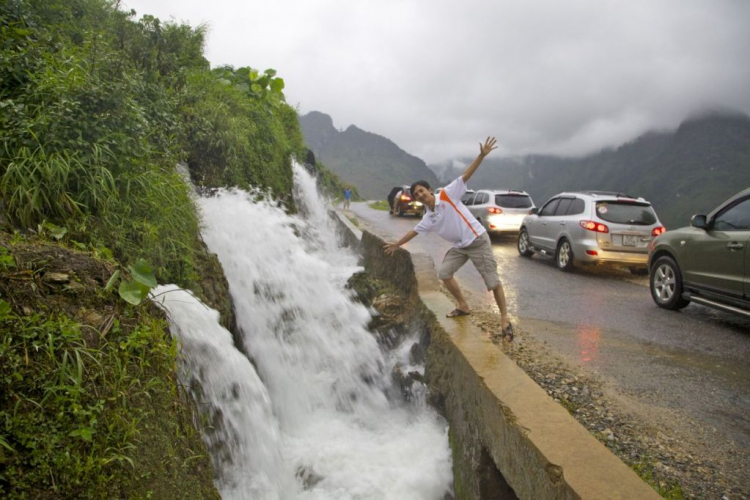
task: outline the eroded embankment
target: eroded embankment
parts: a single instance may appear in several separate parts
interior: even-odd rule
[[[0,433],[0,498],[218,498],[208,455],[195,426],[193,404],[179,385],[175,371],[177,346],[167,330],[164,315],[148,304],[132,307],[104,287],[116,268],[112,262],[38,238],[13,236],[0,232]]]
[[[384,255],[382,240],[367,232],[361,232],[342,217],[337,217],[350,242],[356,245],[363,257],[366,270],[376,278],[389,281],[405,295],[405,320],[413,330],[425,332],[428,346],[425,378],[439,407],[450,423],[453,454],[456,498],[602,499],[659,498],[657,494],[631,470],[596,440],[542,389],[495,346],[470,321],[445,319],[445,315],[454,305],[439,290],[432,261],[428,256],[401,251],[392,257]]]

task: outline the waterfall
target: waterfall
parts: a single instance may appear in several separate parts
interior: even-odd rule
[[[232,345],[229,333],[218,325],[218,315],[187,293],[164,287],[154,291],[169,313],[172,331],[181,343],[185,377],[195,377],[202,388],[202,396],[228,428],[208,438],[214,465],[222,471],[218,483],[223,498],[340,499],[442,499],[453,481],[446,423],[418,396],[408,403],[393,397],[391,371],[396,362],[408,364],[408,343],[397,347],[393,352],[384,352],[366,326],[372,317],[366,307],[352,300],[352,293],[344,287],[349,277],[359,269],[356,256],[338,243],[335,232],[313,178],[300,166],[295,164],[295,199],[300,215],[290,215],[272,201],[258,194],[229,189],[199,200],[204,222],[203,236],[210,249],[217,254],[227,276],[241,334],[252,363]],[[232,441],[223,448],[216,444],[223,439]]]

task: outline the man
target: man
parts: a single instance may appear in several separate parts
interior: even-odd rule
[[[352,193],[351,188],[347,187],[344,191],[344,196],[343,209],[347,211],[350,207],[351,197]]]
[[[514,335],[514,329],[508,318],[504,290],[500,282],[489,236],[486,230],[460,201],[467,189],[466,184],[486,156],[497,147],[495,137],[488,137],[484,144],[480,144],[480,153],[463,174],[443,189],[436,199],[427,181],[417,181],[411,187],[412,196],[426,206],[427,210],[421,222],[395,243],[388,243],[384,246],[386,254],[391,255],[401,246],[420,234],[435,231],[444,239],[454,244],[446,254],[438,272],[439,277],[457,301],[457,307],[446,316],[451,318],[469,315],[470,309],[453,274],[470,259],[485,282],[488,290],[492,291],[501,314],[501,334],[504,339],[512,342]]]

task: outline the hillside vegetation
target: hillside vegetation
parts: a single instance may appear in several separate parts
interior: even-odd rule
[[[393,186],[408,185],[420,179],[426,180],[433,185],[437,185],[438,179],[422,160],[405,152],[387,138],[360,129],[353,125],[341,132],[335,129],[331,117],[319,112],[311,112],[299,118],[306,142],[320,160],[343,181],[356,186],[361,196],[367,199],[385,199]]]
[[[293,211],[291,158],[307,159],[296,111],[283,100],[284,81],[272,70],[210,66],[203,54],[205,29],[121,11],[114,0],[6,0],[0,4],[0,349],[0,497],[27,498],[127,497],[186,498],[216,497],[206,451],[192,426],[196,418],[175,376],[176,347],[159,312],[140,301],[152,280],[188,287],[221,313],[225,327],[233,324],[227,285],[217,260],[201,243],[198,211],[174,165],[186,162],[193,180],[199,187],[237,186],[268,191]],[[322,185],[338,193],[342,183],[321,165],[311,165],[319,171]]]

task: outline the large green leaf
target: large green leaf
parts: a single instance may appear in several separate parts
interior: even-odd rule
[[[157,286],[157,282],[149,263],[142,259],[138,259],[133,266],[128,266],[134,280],[150,288]]]
[[[276,78],[271,81],[270,89],[275,92],[280,92],[285,88],[285,84],[283,79],[281,78]]]
[[[119,270],[116,270],[109,279],[105,287],[105,291],[109,291],[113,287],[115,282],[119,278],[120,272]]]
[[[121,298],[127,302],[134,305],[139,305],[145,296],[142,286],[135,281],[124,281],[120,283],[118,292]]]

